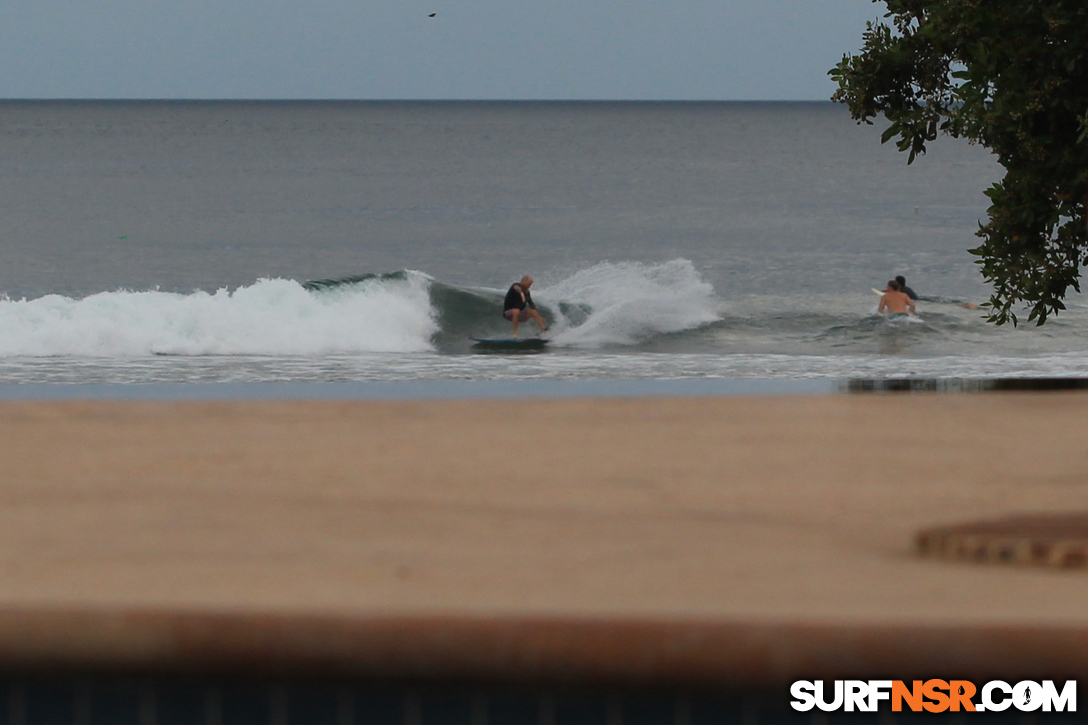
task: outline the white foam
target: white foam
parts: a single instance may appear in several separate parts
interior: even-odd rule
[[[685,259],[676,259],[661,264],[623,263],[601,263],[580,271],[556,284],[544,288],[533,296],[555,310],[559,301],[588,307],[591,311],[586,320],[575,326],[570,320],[560,319],[554,340],[562,344],[591,347],[606,344],[631,344],[654,335],[696,328],[720,319],[719,304],[711,285],[703,281],[692,263]]]
[[[99,293],[79,300],[54,294],[31,300],[0,300],[0,357],[74,355],[104,357],[123,357],[153,354],[204,355],[212,354],[291,355],[366,352],[410,352],[431,350],[430,339],[438,328],[429,298],[430,278],[420,273],[409,273],[406,279],[376,279],[313,294],[293,280],[265,279],[237,289],[177,294],[154,291],[119,291]]]

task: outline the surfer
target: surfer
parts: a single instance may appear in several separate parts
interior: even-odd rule
[[[513,323],[513,330],[512,337],[517,338],[519,322],[524,322],[533,319],[544,333],[547,329],[546,322],[537,310],[536,306],[531,297],[530,291],[533,281],[532,276],[524,275],[519,282],[512,284],[505,297],[503,317]]]
[[[906,285],[906,280],[904,276],[898,275],[895,279],[899,286],[901,292],[909,296],[912,301],[918,301],[919,297],[912,288]],[[979,305],[971,302],[957,302],[956,304],[961,307],[974,310],[979,309]],[[934,301],[933,298],[927,298],[927,301]]]
[[[900,289],[900,283],[896,280],[889,280],[884,294],[881,298],[878,308],[878,313],[883,313],[887,312],[891,318],[906,316],[909,308],[910,314],[915,314],[915,309],[914,300]]]
[[[913,289],[906,285],[906,280],[904,276],[900,275],[895,277],[895,281],[898,283],[900,291],[907,295],[913,301],[918,301],[918,296]]]

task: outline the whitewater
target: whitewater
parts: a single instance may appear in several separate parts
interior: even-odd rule
[[[53,294],[34,299],[0,299],[0,357],[46,357],[133,358],[144,356],[318,356],[359,353],[416,353],[468,346],[468,336],[457,338],[457,330],[493,330],[504,327],[501,304],[506,289],[461,289],[441,284],[423,272],[407,271],[304,283],[285,279],[263,279],[236,289],[184,294],[155,291],[112,291],[74,298]],[[713,291],[686,259],[656,265],[602,263],[538,291],[536,297],[553,318],[552,342],[559,347],[594,347],[637,344],[656,335],[692,329],[718,319]],[[439,320],[448,320],[449,327],[443,331]]]
[[[437,329],[429,303],[427,279],[422,275],[412,275],[394,283],[361,282],[349,289],[313,294],[294,280],[264,279],[236,289],[182,294],[153,291],[106,291],[79,299],[54,294],[31,300],[0,300],[0,357],[37,356],[130,357],[148,355],[253,355],[280,356],[369,352],[409,352],[430,350],[429,340]]]

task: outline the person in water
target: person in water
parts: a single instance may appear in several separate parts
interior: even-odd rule
[[[533,278],[526,274],[521,280],[510,287],[505,297],[503,317],[513,323],[513,330],[512,337],[517,338],[519,322],[525,322],[531,319],[535,321],[542,332],[547,330],[546,322],[537,310],[531,296],[530,289],[533,283]]]
[[[900,275],[895,277],[895,280],[898,284],[901,292],[909,296],[912,301],[918,301],[918,296],[913,289],[906,285],[906,280],[904,276]]]
[[[914,301],[905,293],[900,288],[900,284],[895,280],[889,280],[886,290],[880,301],[878,308],[879,313],[887,313],[892,317],[907,315],[908,308],[911,315],[915,313],[915,308]]]

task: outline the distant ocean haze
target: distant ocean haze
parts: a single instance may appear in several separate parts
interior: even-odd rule
[[[468,379],[495,374],[504,359],[471,354],[469,335],[507,333],[500,302],[507,285],[527,272],[537,277],[534,293],[555,328],[549,352],[506,362],[499,375],[534,377],[841,377],[861,368],[877,375],[962,371],[999,374],[1042,364],[1048,374],[1078,366],[1084,322],[1079,302],[1043,330],[996,329],[957,304],[989,296],[968,249],[987,205],[983,192],[1002,172],[984,149],[943,139],[913,165],[879,140],[880,127],[856,126],[843,109],[827,103],[130,102],[2,102],[0,106],[0,205],[5,223],[0,289],[0,381]],[[874,288],[900,273],[923,295],[920,323],[895,326],[873,315]]]

